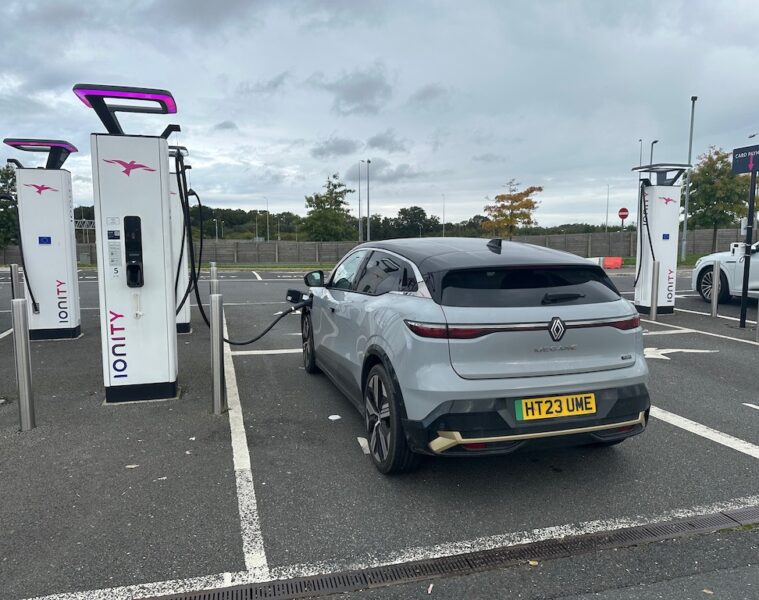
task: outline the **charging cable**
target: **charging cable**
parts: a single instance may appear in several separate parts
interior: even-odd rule
[[[199,194],[187,186],[186,172],[180,152],[175,158],[177,175],[178,189],[183,208],[186,233],[189,239],[188,248],[188,256],[190,263],[190,279],[177,312],[181,309],[189,295],[194,292],[198,307],[204,322],[210,329],[210,321],[205,311],[200,294],[198,284],[202,262],[203,240],[203,206]],[[300,309],[311,306],[312,301],[310,298],[292,306],[279,315],[259,334],[249,340],[231,340],[223,337],[223,341],[231,345],[240,346],[249,345],[255,343],[261,339],[282,319]],[[189,200],[189,196],[195,196],[199,209],[199,218],[200,234],[198,259],[196,263],[191,225]]]
[[[16,220],[18,241],[21,263],[24,273],[24,278],[26,287],[29,293],[29,297],[31,302],[32,308],[34,314],[39,314],[39,306],[35,298],[30,281],[29,274],[25,263],[20,223],[19,210],[17,200],[16,203]],[[15,200],[10,194],[1,194],[0,198],[12,202]],[[13,292],[15,295],[15,290]]]
[[[645,221],[646,234],[648,239],[652,262],[656,261],[655,253],[653,247],[652,238],[650,233],[649,220],[647,212],[647,204],[645,201],[645,191],[644,193],[645,184],[641,182],[639,194],[639,208],[638,215],[643,214]],[[638,263],[638,268],[634,282],[634,287],[638,283],[642,268],[642,257],[643,241],[641,235],[638,253],[639,258]]]

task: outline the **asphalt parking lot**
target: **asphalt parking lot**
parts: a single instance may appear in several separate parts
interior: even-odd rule
[[[738,303],[720,306],[720,319],[709,318],[709,307],[691,290],[688,273],[678,273],[677,312],[644,324],[653,412],[647,432],[611,449],[573,448],[477,459],[427,459],[416,473],[395,479],[379,475],[362,448],[363,420],[324,376],[307,375],[301,366],[299,318],[287,317],[255,347],[227,347],[227,384],[231,410],[229,416],[211,416],[209,336],[195,308],[192,334],[179,337],[181,399],[173,401],[103,407],[95,271],[80,272],[83,337],[74,341],[32,343],[38,429],[18,434],[13,382],[11,336],[0,338],[0,395],[12,398],[0,408],[0,599],[48,597],[58,600],[149,597],[173,592],[365,568],[667,520],[759,504],[759,396],[754,378],[759,368],[759,344],[754,342],[755,300],[749,308],[750,329],[737,329]],[[665,597],[668,591],[717,587],[742,592],[759,586],[756,529],[624,550],[620,554],[566,559],[535,566],[483,573],[473,577],[378,589],[355,596],[398,598],[424,596],[490,598],[507,589],[512,597],[579,597],[595,591],[613,597]],[[251,338],[287,306],[283,298],[288,287],[305,289],[299,272],[222,272],[221,283],[229,338]],[[10,328],[9,287],[0,272],[0,337]],[[631,298],[632,273],[611,274],[623,294]],[[622,589],[641,585],[638,595],[623,596]],[[635,567],[626,569],[623,553]]]

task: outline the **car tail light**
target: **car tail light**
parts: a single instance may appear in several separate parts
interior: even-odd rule
[[[474,327],[458,325],[454,325],[450,326],[446,324],[415,322],[413,321],[404,321],[412,332],[421,337],[444,339],[472,339],[493,333],[500,330],[490,327]]]
[[[629,330],[634,329],[640,326],[640,316],[636,315],[627,319],[616,321],[608,323],[608,327],[609,326],[622,330]]]
[[[462,444],[465,449],[470,450],[482,450],[487,448],[487,443],[481,442],[476,442],[474,443],[470,443]]]
[[[497,329],[482,327],[452,326],[448,326],[449,339],[471,339],[487,335],[498,331]]]
[[[443,339],[448,339],[448,328],[446,324],[426,323],[410,321],[406,320],[405,322],[407,326],[412,332],[421,337]]]

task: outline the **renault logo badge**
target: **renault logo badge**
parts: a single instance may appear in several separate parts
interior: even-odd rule
[[[559,342],[563,337],[566,331],[566,327],[563,321],[558,317],[554,317],[551,321],[549,327],[549,332],[551,337],[554,342]]]

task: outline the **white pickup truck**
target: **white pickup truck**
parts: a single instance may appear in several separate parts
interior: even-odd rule
[[[713,283],[713,265],[715,260],[720,260],[720,285],[718,301],[722,303],[730,300],[731,296],[740,296],[742,291],[745,257],[743,253],[743,245],[739,243],[733,243],[729,251],[710,254],[698,259],[692,273],[692,284],[704,301],[711,302]],[[749,290],[759,290],[759,241],[751,246],[751,263],[749,275]]]

